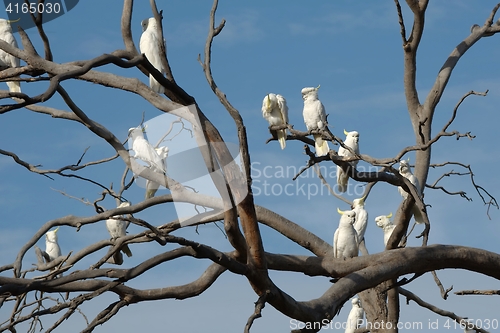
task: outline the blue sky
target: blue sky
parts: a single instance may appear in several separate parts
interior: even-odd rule
[[[261,101],[268,92],[281,93],[288,100],[290,124],[303,131],[301,88],[321,84],[319,96],[326,108],[332,133],[342,137],[343,128],[360,132],[360,152],[379,158],[391,157],[414,141],[403,92],[403,55],[396,11],[393,1],[375,2],[337,1],[333,2],[265,1],[240,2],[221,1],[216,20],[227,19],[226,27],[213,45],[212,64],[214,79],[243,117],[248,133],[257,204],[276,211],[331,243],[338,221],[337,208],[346,209],[347,205],[330,195],[310,172],[294,182],[290,178],[307,162],[300,142],[288,142],[285,150],[280,150],[277,142],[265,143],[269,136],[266,122],[261,115]],[[433,162],[459,161],[472,166],[477,182],[498,198],[499,181],[493,166],[498,164],[500,83],[499,36],[481,39],[460,61],[437,109],[433,124],[434,134],[445,124],[458,100],[468,91],[489,91],[487,97],[471,96],[463,104],[451,129],[476,135],[475,140],[442,138],[433,149]],[[13,261],[19,248],[48,220],[68,215],[89,216],[94,213],[92,207],[61,195],[57,190],[92,201],[99,197],[101,188],[73,179],[55,177],[54,181],[29,172],[4,156],[0,156],[0,171],[4,176],[0,182],[0,266]],[[181,328],[185,332],[242,330],[257,298],[245,278],[224,273],[201,297],[181,301],[169,300],[129,306],[96,332],[149,330],[158,331],[164,327]],[[237,142],[234,124],[207,84],[196,56],[204,51],[211,1],[174,1],[157,3],[164,12],[164,31],[170,63],[177,82],[196,99],[203,111],[228,142]],[[88,146],[85,162],[113,155],[113,150],[83,126],[23,110],[2,114],[1,149],[12,151],[28,162],[54,168],[75,163]],[[429,244],[459,244],[499,252],[500,213],[493,208],[488,219],[486,208],[466,177],[449,177],[442,182],[450,191],[465,190],[473,202],[427,189],[424,195],[432,225]],[[123,48],[120,30],[121,6],[118,1],[83,0],[69,13],[44,25],[57,63],[88,59]],[[418,55],[417,87],[423,101],[438,71],[455,46],[468,35],[472,23],[482,24],[497,2],[489,0],[478,2],[450,0],[429,3],[426,26]],[[130,127],[139,125],[143,111],[147,120],[162,114],[138,96],[80,81],[63,84],[79,106],[93,119],[104,125],[124,140]],[[442,300],[430,275],[425,275],[406,287],[434,305],[470,318],[497,320],[499,302],[495,297],[451,295],[447,301]],[[181,259],[157,268],[130,284],[135,287],[150,288],[183,284],[198,278],[210,262],[191,259]],[[377,184],[367,201],[369,224],[365,237],[370,254],[383,251],[382,231],[373,223],[376,216],[396,211],[401,199],[396,189],[384,184]],[[328,279],[270,272],[276,284],[299,301],[320,297],[329,286]],[[63,255],[108,237],[103,221],[78,231],[65,227],[59,231]],[[496,281],[471,273],[452,270],[438,273],[445,287],[454,286],[454,291],[465,289],[499,289]],[[214,224],[181,230],[176,234],[225,250],[230,250],[227,240]],[[251,332],[287,332],[290,321],[267,304]],[[309,253],[266,227],[262,227],[265,250],[272,252],[300,254]],[[95,178],[105,184],[119,184],[125,164],[117,160],[104,167],[93,167],[83,171],[82,175]],[[438,319],[442,329],[446,320],[402,299],[401,321],[427,323]],[[175,217],[174,208],[161,206],[137,215],[155,225],[165,224]],[[172,248],[149,244],[131,246],[134,256],[124,264],[132,266],[153,255]],[[145,1],[136,1],[132,23],[135,43],[139,42],[141,20],[152,15]],[[117,297],[113,294],[85,304],[82,309],[90,319]],[[104,65],[101,69],[147,82],[147,78],[137,69],[123,70]],[[295,194],[277,196],[265,191],[264,182],[277,189],[289,185]],[[23,85],[23,91],[35,95],[44,91],[47,83]],[[145,192],[134,185],[125,196],[133,202],[138,202]],[[64,327],[83,329],[84,321],[77,313]],[[102,251],[82,262],[77,269],[86,268],[101,257]],[[33,28],[27,32],[41,54],[42,45]],[[66,109],[61,99],[56,96],[45,105]],[[432,182],[443,173],[457,168],[431,171],[428,182]],[[24,260],[24,268],[36,260],[31,250]],[[350,308],[347,304],[335,322],[344,321]],[[411,14],[404,10],[407,26],[411,27]],[[420,241],[411,237],[408,245],[418,246]],[[140,227],[131,226],[130,232],[140,232]],[[106,208],[113,209],[113,202],[106,201]],[[334,172],[334,167],[326,164],[327,171]],[[302,184],[308,190],[305,195],[300,190]],[[36,244],[43,248],[43,239]]]

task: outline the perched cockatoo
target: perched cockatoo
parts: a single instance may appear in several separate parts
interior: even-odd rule
[[[338,227],[334,235],[333,245],[334,257],[337,258],[348,258],[357,257],[359,249],[358,246],[358,242],[356,230],[355,230],[353,225],[355,221],[356,212],[352,211],[341,211],[340,209],[336,209],[341,216]]]
[[[150,180],[146,180],[146,188],[145,199],[148,199],[153,197],[157,191],[160,185],[160,184]],[[165,146],[161,146],[163,147],[155,148],[155,150],[159,156],[162,161],[162,162],[166,170],[166,159],[168,156],[169,148]],[[161,171],[154,169],[155,172],[163,173]]]
[[[421,195],[421,190],[417,176],[413,175],[408,164],[408,161],[404,160],[400,161],[399,171],[400,175],[408,179],[410,183],[414,185],[418,194]],[[415,204],[412,209],[412,212],[416,223],[425,223],[421,212]],[[406,199],[409,195],[402,187],[398,187],[398,190],[402,197]]]
[[[359,244],[363,240],[366,229],[367,228],[368,214],[364,207],[364,197],[361,198],[353,200],[353,210],[356,214],[355,218],[354,227],[357,233],[358,243]]]
[[[18,45],[12,31],[12,28],[9,20],[0,19],[0,39],[8,43],[14,47],[18,48]],[[0,49],[0,66],[5,67],[9,67],[14,68],[20,66],[20,60],[14,56]],[[19,81],[6,81],[10,92],[21,92],[20,83]]]
[[[129,224],[129,222],[121,220],[119,216],[113,216],[106,220],[106,227],[110,235],[112,240],[114,240],[120,237],[126,236],[126,230]],[[128,256],[126,257],[131,257],[132,253],[127,244],[124,244],[120,250]],[[121,208],[130,206],[130,202],[123,202],[116,208]]]
[[[384,233],[384,246],[387,246],[387,243],[395,227],[394,223],[389,219],[392,217],[392,213],[388,214],[390,215],[384,216],[386,215],[379,216],[375,218],[375,221],[378,227],[382,228]]]
[[[278,94],[269,93],[264,98],[262,105],[262,114],[264,118],[268,121],[270,126],[277,125],[281,125],[288,124],[288,109],[286,101],[284,97]],[[272,136],[278,139],[282,150],[286,147],[286,139],[287,133],[286,129],[280,129],[282,130],[271,131]]]
[[[58,226],[56,229],[52,231],[48,231],[45,236],[46,236],[46,247],[45,251],[48,256],[50,260],[48,261],[52,261],[58,257],[62,255],[60,247],[58,243],[57,232],[60,228]]]
[[[304,121],[308,131],[319,130],[323,130],[327,128],[326,115],[324,106],[318,98],[318,94],[317,92],[320,86],[316,88],[310,87],[303,88],[301,91],[304,102],[303,115]],[[314,134],[315,148],[317,156],[323,156],[328,154],[329,149],[328,143],[322,139],[321,134]]]
[[[166,71],[162,63],[160,51],[160,43],[164,43],[163,42],[158,35],[157,30],[157,23],[154,17],[152,18],[146,19],[141,22],[143,32],[141,36],[139,45],[141,53],[145,55],[149,62],[161,73],[165,75]],[[152,90],[160,94],[164,93],[164,88],[150,73],[149,78],[150,82],[149,84]]]
[[[351,299],[352,307],[350,311],[346,322],[346,326],[345,333],[354,333],[356,329],[360,327],[363,324],[364,312],[363,308],[361,307],[361,303],[358,297]]]
[[[352,149],[359,156],[359,135],[357,131],[347,132],[344,128],[344,134],[346,135],[346,139],[344,140],[344,144],[348,147]],[[347,191],[349,176],[340,166],[337,166],[337,183],[339,191],[343,193]],[[355,157],[355,155],[348,150],[342,147],[339,147],[338,156]],[[353,161],[348,163],[354,168],[358,165],[358,161]]]
[[[144,137],[143,134],[143,129],[140,127],[136,127],[134,128],[130,128],[128,132],[129,137],[132,142],[131,146],[135,154],[134,157],[141,160],[145,162],[149,165],[151,169],[157,172],[165,173],[166,169],[164,164],[158,153]]]

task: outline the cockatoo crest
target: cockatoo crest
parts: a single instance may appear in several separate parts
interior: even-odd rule
[[[338,208],[337,207],[337,211],[341,216],[339,223],[342,224],[349,224],[353,225],[355,221],[356,214],[355,211],[352,210],[348,211],[342,211]]]
[[[46,232],[46,247],[45,252],[48,256],[47,260],[48,262],[53,260],[58,257],[61,256],[61,251],[60,247],[58,243],[57,232],[60,228],[58,226],[55,230]]]
[[[386,246],[389,239],[392,234],[393,230],[395,229],[395,225],[393,223],[390,219],[392,216],[392,211],[389,215],[385,215],[379,216],[375,218],[375,221],[378,227],[382,228],[382,229],[384,233],[384,245]]]
[[[57,242],[57,232],[59,229],[59,227],[56,228],[56,229],[52,231],[48,231],[46,234],[46,237],[47,241],[52,242]]]
[[[317,92],[320,87],[320,85],[317,86],[319,87],[306,87],[301,90],[301,93],[304,100],[306,100],[308,96],[316,96],[317,99]]]
[[[356,149],[350,146],[353,145],[358,145],[359,141],[359,133],[356,131],[347,132],[344,128],[344,132],[346,136],[346,138],[344,141],[345,144],[350,147],[354,150],[356,151]]]
[[[383,228],[388,225],[392,224],[392,220],[391,222],[390,219],[392,216],[392,212],[388,215],[384,215],[376,217],[375,219],[377,226]]]
[[[353,201],[353,208],[360,207],[364,207],[364,199],[366,198],[362,197],[361,198],[355,199]]]

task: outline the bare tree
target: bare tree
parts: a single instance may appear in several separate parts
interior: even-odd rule
[[[449,119],[436,134],[431,131],[435,110],[460,59],[478,40],[500,32],[500,23],[494,21],[500,3],[492,9],[484,24],[473,26],[470,34],[457,44],[443,64],[428,95],[422,98],[416,88],[417,52],[423,33],[428,0],[407,0],[406,4],[413,14],[411,30],[398,0],[394,1],[396,16],[399,20],[404,60],[404,84],[407,106],[415,138],[414,146],[404,147],[393,157],[381,158],[360,154],[350,157],[341,157],[332,149],[327,156],[317,157],[309,147],[315,145],[310,133],[297,130],[291,125],[281,126],[291,131],[286,140],[298,140],[304,143],[308,161],[300,172],[327,163],[341,166],[353,181],[368,184],[364,196],[369,200],[370,189],[381,183],[402,187],[410,195],[400,203],[394,218],[395,228],[383,252],[346,259],[333,258],[332,245],[303,227],[301,221],[293,221],[254,203],[247,129],[240,113],[216,83],[211,68],[211,48],[218,35],[224,32],[225,20],[216,23],[217,0],[209,13],[210,23],[204,53],[198,58],[209,86],[233,119],[238,141],[237,158],[210,119],[219,116],[207,112],[177,83],[167,58],[165,45],[160,42],[166,76],[162,75],[137,49],[131,34],[133,0],[124,0],[121,27],[125,48],[89,60],[60,63],[54,62],[50,44],[40,20],[35,21],[44,45],[44,57],[36,50],[27,34],[20,29],[23,51],[1,40],[0,49],[23,60],[27,66],[2,70],[1,77],[4,81],[19,76],[24,85],[48,80],[49,86],[42,94],[31,96],[23,92],[1,93],[5,102],[0,108],[1,115],[23,108],[35,113],[81,124],[115,151],[110,157],[83,163],[86,150],[75,164],[52,169],[32,164],[11,151],[0,150],[1,154],[10,157],[21,167],[46,177],[70,177],[98,188],[101,193],[93,200],[80,199],[83,204],[94,206],[95,214],[87,217],[66,216],[46,221],[19,250],[15,260],[0,267],[0,308],[10,310],[9,319],[0,324],[0,331],[15,331],[18,325],[29,323],[30,332],[42,327],[46,317],[55,317],[47,331],[54,331],[65,320],[79,312],[81,304],[108,294],[115,294],[119,298],[87,321],[81,332],[89,332],[119,313],[122,308],[134,303],[196,297],[206,291],[224,273],[244,276],[255,293],[255,311],[242,326],[247,333],[266,304],[288,317],[303,323],[297,331],[316,332],[337,316],[344,303],[356,294],[360,297],[370,326],[358,329],[367,332],[396,332],[400,313],[400,295],[440,315],[462,324],[466,319],[426,302],[403,286],[423,274],[431,272],[445,299],[451,289],[444,288],[434,271],[443,269],[460,268],[500,279],[500,255],[485,250],[456,245],[427,245],[432,221],[428,219],[424,191],[426,187],[470,199],[464,191],[454,192],[440,185],[440,179],[452,175],[468,175],[477,194],[488,207],[498,207],[497,201],[485,188],[476,183],[471,167],[464,162],[432,163],[432,147],[445,137],[472,138],[472,134],[449,130],[462,102],[471,95],[485,96],[487,92],[470,91],[459,100]],[[181,132],[192,135],[203,158],[204,167],[218,193],[213,197],[185,185],[167,170],[166,174],[155,171],[132,156],[122,140],[123,133],[114,133],[78,106],[64,86],[69,80],[78,80],[121,90],[140,97],[159,110],[177,117],[164,128],[160,140],[153,146],[158,147],[168,135],[174,136]],[[50,260],[46,252],[35,246],[54,226],[81,230],[92,224],[102,223],[113,217],[141,227],[142,231],[114,239],[100,241]],[[167,285],[153,289],[139,288],[133,282],[164,263],[176,261],[184,257],[210,260],[211,264],[196,280],[179,286]],[[284,291],[268,274],[272,270],[298,273],[332,279],[333,284],[318,298],[300,302]],[[226,251],[175,234],[181,229],[194,228],[221,220],[231,251]],[[182,202],[189,203],[200,209],[187,220],[180,218],[160,224],[133,216],[150,209]],[[310,252],[310,256],[265,252],[259,225],[266,225]],[[169,189],[168,194],[159,195],[119,208],[105,209],[103,202],[125,203],[134,181],[141,178]],[[105,185],[111,181],[86,178],[83,171],[92,167],[103,167],[118,160],[124,170],[120,186]],[[414,204],[420,210],[425,224],[420,247],[397,247],[406,236]],[[154,253],[137,265],[129,267],[119,253],[125,244],[136,249],[155,242]],[[394,166],[410,152],[416,152],[415,173],[421,186],[421,193]],[[165,89],[165,95],[159,96],[134,76],[133,67],[155,78]],[[445,173],[432,184],[428,182],[429,168],[438,168],[452,164],[464,171]],[[379,169],[371,172],[357,170],[348,162],[359,159]],[[132,73],[127,77],[98,70],[105,65],[114,66]],[[82,261],[94,257],[101,249],[107,249],[90,267],[75,269]],[[158,12],[155,1],[150,1],[153,13],[158,24],[158,33],[162,36],[162,13]],[[324,139],[346,148],[342,140],[328,131],[320,131]],[[48,106],[56,95],[64,101],[66,110]],[[25,254],[34,250],[38,257],[38,263],[26,263]],[[498,294],[498,291],[459,291],[458,294]],[[484,328],[473,326],[479,332],[487,332]],[[412,279],[398,278],[413,273]],[[61,191],[66,197],[80,197]],[[137,126],[143,124],[139,112]],[[6,98],[15,98],[15,104]]]

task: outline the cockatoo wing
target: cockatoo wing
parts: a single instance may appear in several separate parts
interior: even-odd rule
[[[156,193],[160,186],[160,184],[150,180],[146,180],[146,186],[145,199],[148,199],[154,197],[155,193]],[[155,148],[155,150],[161,160],[162,164],[162,165],[166,171],[167,166],[166,165],[166,159],[168,156],[169,148],[166,146],[161,146],[163,147]],[[158,169],[154,171],[158,172]]]
[[[337,184],[339,192],[344,193],[347,191],[348,186],[348,182],[349,178],[348,174],[344,172],[342,168],[339,166],[337,166]]]
[[[142,33],[139,46],[141,53],[145,54],[148,60],[160,73],[165,74],[165,69],[162,62],[160,50],[160,39],[157,33],[156,22],[154,18],[149,18],[151,19],[147,19],[146,30]],[[164,88],[150,73],[149,77],[150,81],[150,86],[152,90],[158,93],[164,93]]]
[[[356,215],[356,219],[354,225],[354,227],[357,233],[358,239],[358,244],[361,242],[364,237],[365,232],[367,227],[368,218],[368,214],[366,210],[361,207],[357,207],[359,208],[355,209]]]
[[[408,172],[404,172],[402,175],[410,181],[410,183],[414,185],[418,195],[420,196],[421,194],[421,189],[419,183],[418,178],[409,171]],[[419,208],[415,204],[412,209],[412,213],[416,223],[420,224],[424,223],[424,219],[422,213]],[[401,196],[406,199],[409,195],[402,187],[398,187],[398,190]]]
[[[284,124],[288,124],[288,107],[286,101],[284,97],[278,94],[279,95],[276,95],[277,102],[280,112],[283,123]]]
[[[338,227],[334,234],[333,245],[333,253],[335,258],[338,258],[338,243],[339,233],[339,229]]]
[[[326,118],[326,112],[323,104],[318,100],[316,104],[318,105],[316,106],[319,114],[319,119],[318,128],[321,129],[325,129],[327,125]]]

